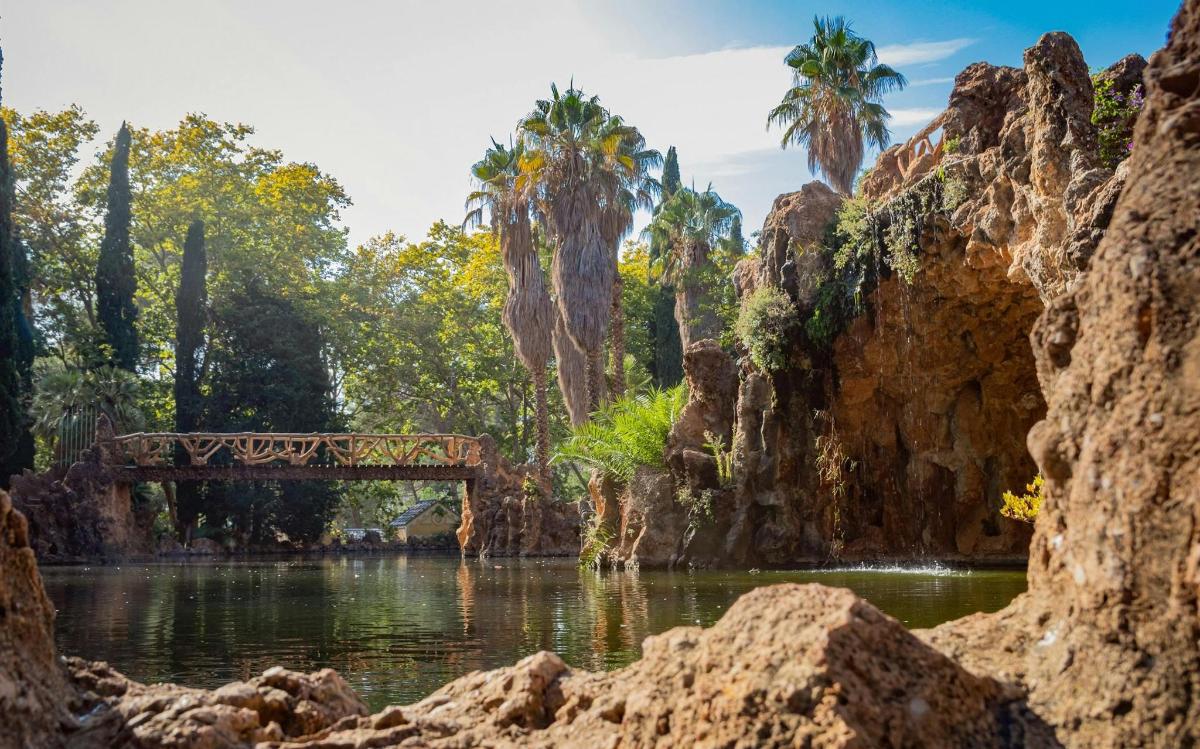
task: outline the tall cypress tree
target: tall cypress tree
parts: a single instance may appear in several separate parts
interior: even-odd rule
[[[174,397],[175,401],[175,431],[183,433],[195,431],[201,422],[203,406],[200,390],[200,352],[205,342],[205,331],[207,319],[207,301],[206,280],[207,264],[203,222],[198,220],[189,225],[183,251],[180,283],[176,296],[176,324]],[[177,519],[181,530],[195,524],[200,502],[200,488],[197,482],[185,481],[177,485]],[[178,448],[175,457],[176,465],[186,465],[190,459],[182,448]]]
[[[0,118],[0,488],[8,488],[10,476],[32,466],[32,440],[27,405],[29,383],[28,366],[31,362],[31,339],[21,334],[24,329],[18,275],[24,270],[23,253],[16,234],[12,216],[14,192],[12,175],[8,157],[7,126]],[[0,68],[4,58],[0,50]]]
[[[662,190],[663,194],[662,199],[664,200],[672,195],[678,190],[681,185],[681,180],[676,148],[671,145],[664,160],[661,179]]]
[[[653,378],[659,387],[672,387],[683,379],[682,356],[682,345],[677,323],[674,316],[675,300],[675,289],[668,285],[659,285],[654,300],[654,315],[650,323],[650,331],[654,345]],[[676,147],[670,146],[664,161],[661,179],[662,193],[660,204],[682,187]]]
[[[137,311],[134,301],[136,283],[130,234],[131,212],[131,193],[129,179],[129,158],[131,138],[127,125],[123,122],[116,139],[111,165],[104,233],[96,274],[97,310],[99,320],[112,351],[112,364],[128,371],[135,371],[138,360],[138,338],[135,326]]]

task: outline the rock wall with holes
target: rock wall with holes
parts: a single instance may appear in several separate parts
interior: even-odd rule
[[[1023,560],[1032,528],[999,515],[1003,491],[1020,490],[1038,473],[1025,437],[1046,411],[1028,336],[1044,307],[1076,285],[1106,228],[1126,175],[1101,166],[1092,118],[1093,88],[1087,65],[1071,36],[1051,32],[1025,52],[1023,69],[976,63],[958,75],[946,110],[914,138],[883,153],[860,187],[870,231],[878,248],[857,284],[861,303],[829,340],[818,341],[812,322],[828,312],[829,280],[840,274],[831,227],[845,199],[818,182],[777,198],[762,230],[759,255],[740,264],[733,280],[745,305],[758,288],[782,290],[795,314],[778,365],[758,366],[744,349],[736,363],[714,348],[689,350],[686,358],[694,415],[678,424],[667,452],[686,521],[664,512],[666,535],[635,524],[631,537],[665,538],[652,551],[617,553],[619,559],[675,563],[783,564],[819,560]],[[1145,61],[1132,55],[1107,72],[1126,95],[1139,85]],[[729,450],[727,476],[708,444],[714,434]]]

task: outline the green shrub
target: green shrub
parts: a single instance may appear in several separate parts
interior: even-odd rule
[[[735,327],[737,337],[748,351],[752,362],[761,370],[769,372],[777,371],[785,367],[788,361],[788,345],[792,334],[800,323],[797,311],[790,298],[780,289],[768,285],[754,291],[745,301],[741,307]]]
[[[729,487],[733,481],[733,449],[726,449],[723,438],[709,430],[705,430],[705,446],[716,461],[719,481],[722,487]]]
[[[598,567],[604,553],[610,548],[613,532],[603,525],[597,514],[585,529],[578,563],[581,568]]]
[[[947,213],[951,213],[966,201],[968,197],[968,192],[966,184],[963,180],[951,177],[944,180],[942,188],[942,204],[943,208]]]
[[[957,153],[961,147],[961,138],[957,136],[945,139],[943,146],[944,153],[951,155]]]
[[[1093,75],[1094,103],[1091,121],[1097,128],[1099,155],[1103,163],[1113,169],[1129,155],[1133,147],[1133,126],[1144,102],[1142,88],[1140,84],[1127,96],[1114,90],[1114,80],[1101,74]]]
[[[719,492],[712,489],[704,489],[695,493],[685,485],[677,488],[676,501],[687,510],[689,522],[693,527],[698,528],[712,523],[715,517],[714,512],[715,499],[719,497]]]
[[[627,483],[641,466],[665,470],[664,452],[669,431],[687,400],[687,389],[682,384],[670,389],[652,389],[646,392],[630,394],[607,405],[594,415],[591,421],[573,430],[571,436],[562,443],[554,456],[554,461],[573,460],[592,466],[616,480]]]

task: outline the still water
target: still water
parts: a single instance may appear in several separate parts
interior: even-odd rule
[[[499,667],[544,648],[558,652],[572,665],[594,670],[618,668],[639,657],[642,638],[682,624],[711,625],[743,592],[778,582],[813,582],[850,588],[911,628],[926,627],[976,611],[997,611],[1026,588],[1023,570],[861,569],[744,572],[726,571],[611,573],[582,572],[567,560],[493,560],[482,563],[443,556],[204,563],[42,568],[47,589],[58,610],[57,635],[61,652],[109,662],[133,679],[209,687],[253,676],[276,664],[304,672],[327,666],[337,669],[372,707],[416,701],[447,681],[473,670]]]

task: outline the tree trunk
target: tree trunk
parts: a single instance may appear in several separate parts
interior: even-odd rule
[[[539,469],[540,481],[544,495],[548,500],[552,494],[552,478],[549,465],[550,453],[549,419],[548,410],[548,379],[545,365],[533,373],[535,388],[535,415],[537,440],[536,449],[536,458]]]
[[[676,285],[675,300],[675,317],[678,327],[682,351],[686,351],[691,343],[696,340],[694,322],[696,315],[697,302],[698,296],[690,283],[685,280]]]
[[[708,262],[709,248],[703,243],[690,248],[685,256],[686,261],[681,277],[676,285],[676,297],[675,314],[679,329],[682,349],[685,353],[693,342],[707,338],[715,338],[719,333],[719,326],[706,290],[702,288],[696,277],[700,269]]]
[[[166,502],[170,524],[175,533],[177,538],[182,538],[184,530],[179,521],[177,509],[175,482],[166,481],[161,484]]]
[[[623,396],[626,389],[626,377],[624,364],[625,354],[625,337],[622,298],[623,281],[618,273],[614,281],[610,329],[610,346],[612,362],[612,378],[610,390],[614,400]]]
[[[533,496],[527,492],[523,500],[524,527],[522,537],[522,550],[525,554],[540,552],[543,517],[552,498],[552,481],[549,465],[549,449],[550,451],[548,404],[548,385],[545,365],[532,371],[535,387],[535,402],[537,434],[536,456],[538,469],[539,496]]]
[[[604,400],[605,382],[604,354],[603,347],[587,352],[587,390],[589,409],[589,414],[594,414],[599,410]]]

